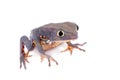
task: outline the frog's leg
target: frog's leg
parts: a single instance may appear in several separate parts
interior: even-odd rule
[[[41,54],[40,53],[41,59],[41,63],[44,59],[45,58],[49,59],[48,60],[48,64],[49,62],[48,66],[51,66],[51,61],[53,61],[57,64],[55,65],[58,65],[58,63],[52,56],[45,54],[45,51],[43,50],[41,45],[39,41],[36,42],[36,48],[37,46],[38,50]]]
[[[85,42],[82,44],[76,43],[78,44],[72,44],[71,42],[67,42],[68,47],[66,47],[68,48],[61,52],[65,52],[65,51],[69,50],[71,55],[72,55],[73,48],[79,49],[80,50],[84,52],[85,52],[85,50],[78,47],[78,46],[82,46],[87,43]]]
[[[49,56],[50,58],[49,60],[48,58],[49,66],[51,66],[51,64],[50,60],[56,63],[57,66],[58,64],[58,63],[55,59],[50,56],[49,55],[45,56],[47,55],[40,55],[41,57],[41,62],[45,59],[43,58],[47,58]]]
[[[49,59],[48,60],[48,64],[49,62],[48,66],[51,66],[51,61],[53,61],[57,64],[55,65],[58,65],[58,62],[51,56],[46,54],[42,47],[41,41],[44,41],[44,39],[38,38],[37,37],[34,33],[33,31],[32,37],[35,42],[36,46],[38,50],[41,54],[40,53],[41,59],[41,63],[44,59],[45,58]]]
[[[35,46],[34,42],[31,40],[29,40],[27,36],[22,36],[20,40],[20,69],[22,67],[22,63],[24,67],[26,70],[26,62],[30,63],[29,62],[27,58],[32,56],[30,54],[29,56],[29,51],[33,50],[33,49]],[[24,50],[24,49],[25,45],[27,49],[28,50],[26,54]]]

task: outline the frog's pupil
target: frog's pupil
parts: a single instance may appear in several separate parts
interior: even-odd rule
[[[61,30],[59,33],[59,36],[63,36],[63,32]]]

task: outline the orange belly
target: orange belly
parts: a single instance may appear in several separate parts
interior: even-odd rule
[[[40,42],[40,43],[42,46],[43,50],[47,51],[48,50],[52,49],[60,45],[61,44],[63,43],[61,42],[54,42],[50,44],[44,43],[45,42]]]

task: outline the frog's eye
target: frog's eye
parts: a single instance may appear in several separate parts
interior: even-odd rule
[[[57,32],[57,36],[62,37],[64,36],[64,31],[61,31],[61,30]]]

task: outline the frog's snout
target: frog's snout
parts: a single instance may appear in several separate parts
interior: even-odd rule
[[[72,39],[77,39],[78,37],[78,35],[75,35],[70,38]]]
[[[70,34],[68,38],[71,40],[77,39],[78,37],[78,35],[76,34],[72,34],[71,36]]]

